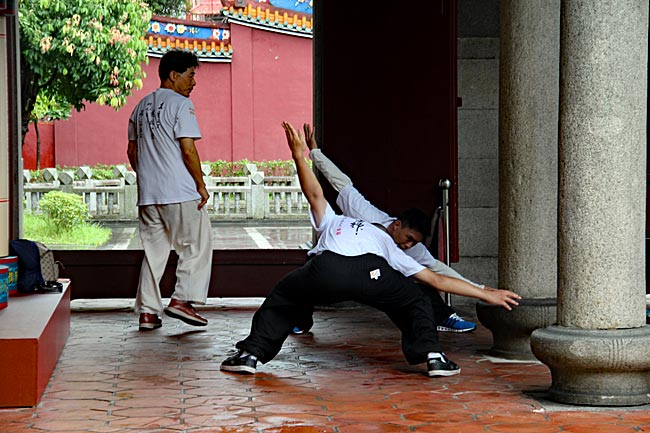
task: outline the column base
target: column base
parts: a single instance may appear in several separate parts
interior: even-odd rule
[[[520,305],[507,312],[503,307],[492,305],[479,301],[476,305],[477,316],[480,322],[493,333],[493,345],[489,351],[490,355],[501,358],[515,360],[537,360],[530,347],[530,335],[536,329],[555,324],[557,315],[557,300],[553,298],[546,298],[542,299],[525,299],[520,301]]]
[[[548,392],[551,400],[566,404],[600,406],[628,406],[650,404],[650,327],[615,330],[588,330],[556,326],[546,328],[534,331],[531,337],[531,348],[536,357],[550,368],[552,376],[552,385]]]

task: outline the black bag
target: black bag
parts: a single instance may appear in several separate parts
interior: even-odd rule
[[[54,261],[53,254],[45,245],[24,239],[19,239],[10,241],[10,253],[18,257],[18,273],[17,290],[21,293],[49,293],[56,292],[61,293],[63,289],[63,284],[55,280],[58,278],[58,269],[59,263]],[[46,281],[42,275],[45,270],[48,280]],[[45,268],[41,267],[44,263]],[[43,257],[44,261],[40,261]]]
[[[38,247],[35,242],[24,239],[10,240],[10,254],[18,257],[18,272],[17,291],[23,293],[33,293],[39,288],[45,284],[41,271],[40,258],[40,253]]]

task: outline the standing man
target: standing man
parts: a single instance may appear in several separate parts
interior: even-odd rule
[[[161,82],[160,87],[142,99],[131,113],[128,130],[128,158],[137,175],[140,236],[145,254],[142,265],[134,310],[139,314],[139,331],[149,331],[162,327],[160,316],[163,310],[159,285],[172,246],[179,256],[176,274],[176,285],[169,304],[164,310],[165,314],[194,326],[206,326],[208,321],[198,314],[192,303],[205,304],[210,278],[212,255],[211,225],[205,206],[209,196],[203,179],[195,141],[201,138],[193,104],[189,97],[195,85],[195,70],[199,65],[197,56],[189,51],[171,50],[161,58],[158,71]]]

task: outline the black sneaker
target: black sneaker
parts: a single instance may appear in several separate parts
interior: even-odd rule
[[[440,355],[442,356],[433,358],[427,360],[428,377],[443,376],[452,376],[460,373],[461,369],[457,364],[450,360],[443,354]]]
[[[245,355],[244,356],[242,351],[241,351],[229,357],[221,363],[220,369],[225,371],[234,372],[245,374],[254,374],[256,371],[257,358],[253,355],[249,354]]]

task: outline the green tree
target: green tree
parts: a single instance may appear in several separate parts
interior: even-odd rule
[[[37,100],[51,101],[58,107],[71,106],[80,111],[86,102],[96,102],[109,105],[117,110],[126,103],[126,99],[134,89],[141,88],[144,75],[140,65],[147,60],[146,53],[147,46],[143,39],[149,24],[150,10],[147,4],[139,0],[20,0],[19,21],[21,44],[21,107],[23,140]]]
[[[41,165],[41,145],[40,134],[38,126],[38,121],[49,121],[69,118],[71,111],[71,106],[66,104],[62,105],[53,98],[49,98],[43,95],[38,95],[34,107],[32,111],[30,120],[33,124],[36,137],[36,169],[40,171]]]
[[[149,0],[148,3],[153,13],[159,15],[175,17],[183,17],[187,10],[191,8],[191,0]]]

